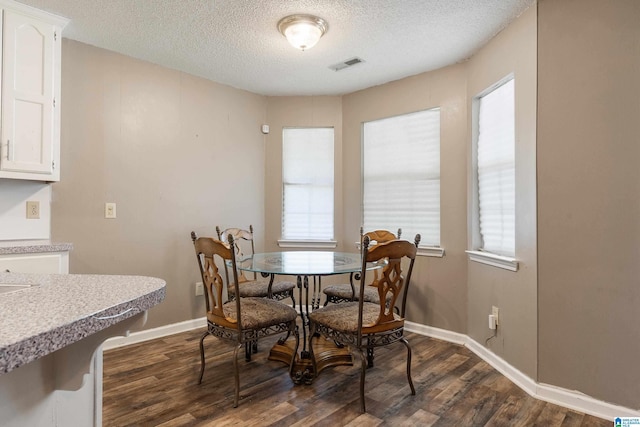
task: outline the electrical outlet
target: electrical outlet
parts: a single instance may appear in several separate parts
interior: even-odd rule
[[[107,202],[106,204],[105,202],[105,218],[110,219],[115,219],[116,217],[116,203],[111,202]]]
[[[499,325],[499,308],[495,306],[492,306],[492,314],[495,318],[495,322],[496,326]]]
[[[496,319],[494,315],[492,314],[491,313],[488,317],[488,326],[490,330],[494,330],[497,328]]]
[[[40,218],[40,214],[39,201],[27,201],[26,204],[26,218],[29,219],[38,219]]]
[[[200,296],[204,295],[204,290],[203,283],[201,282],[196,282],[195,287],[195,296]]]

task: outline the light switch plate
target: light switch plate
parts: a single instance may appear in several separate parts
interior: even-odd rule
[[[107,202],[106,204],[105,202],[105,218],[108,219],[115,219],[116,217],[116,203],[111,202]]]
[[[39,201],[27,201],[26,204],[26,218],[29,219],[39,219],[40,217],[40,212]]]

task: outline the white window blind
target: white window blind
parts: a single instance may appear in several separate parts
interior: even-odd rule
[[[286,240],[331,240],[334,236],[334,128],[283,128],[283,201],[282,238]]]
[[[402,227],[402,237],[411,241],[417,233],[421,233],[421,246],[440,246],[440,109],[423,111],[364,123],[363,131],[363,226],[365,231],[380,229],[395,231]]]
[[[512,79],[479,99],[478,114],[477,167],[478,177],[479,226],[483,250],[505,256],[515,256],[515,120],[514,97],[514,81]]]

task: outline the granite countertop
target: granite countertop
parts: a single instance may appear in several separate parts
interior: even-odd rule
[[[72,243],[52,243],[48,241],[5,241],[0,243],[0,255],[23,254],[35,253],[58,252],[70,251],[74,248]]]
[[[165,296],[165,281],[157,278],[138,276],[61,274],[34,274],[0,273],[0,285],[15,284],[30,284],[34,286],[0,294],[0,375],[46,355],[144,311],[162,302]]]

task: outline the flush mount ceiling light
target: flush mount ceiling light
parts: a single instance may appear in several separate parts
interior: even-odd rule
[[[303,50],[309,49],[315,45],[328,29],[328,23],[323,19],[312,15],[300,14],[283,17],[278,23],[278,29],[287,39],[291,45],[298,49]]]

